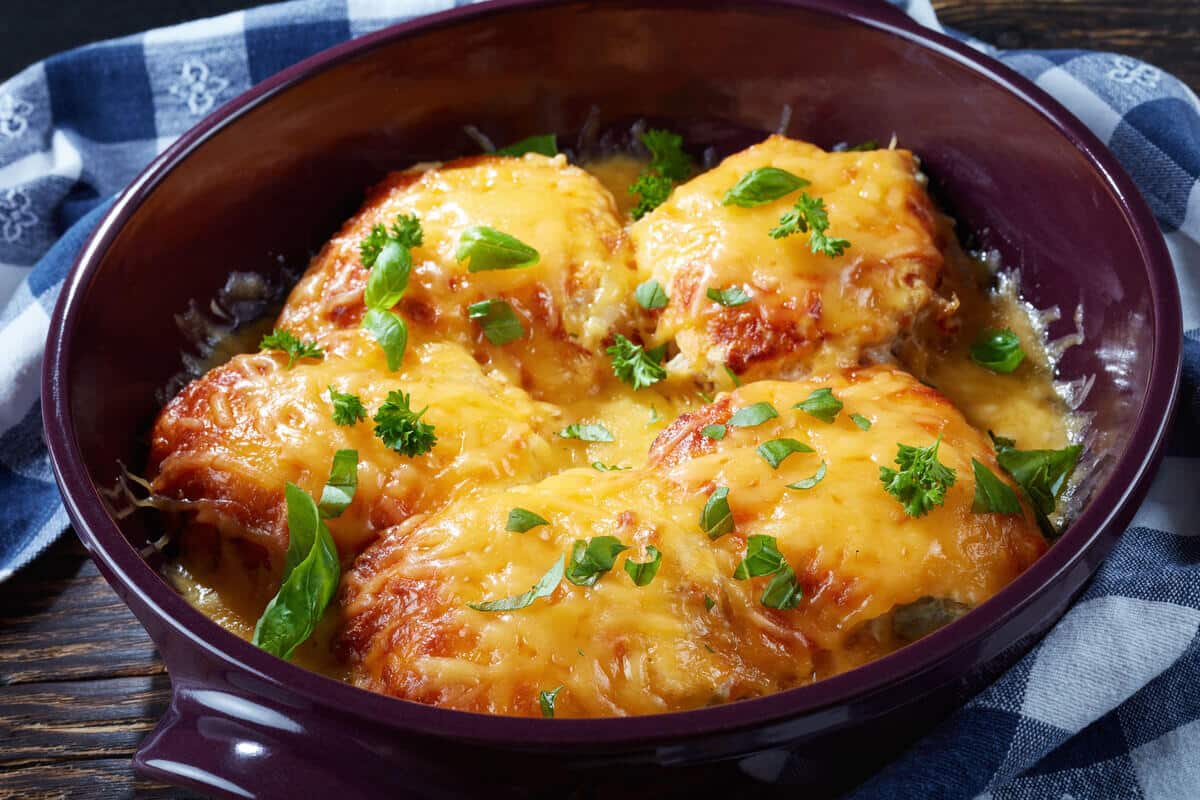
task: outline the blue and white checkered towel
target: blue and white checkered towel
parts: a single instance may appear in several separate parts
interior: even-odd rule
[[[1186,357],[1181,416],[1151,495],[1083,598],[1027,657],[923,742],[852,795],[856,798],[1151,798],[1155,800],[1200,798],[1200,422],[1200,101],[1186,86],[1158,69],[1129,57],[1075,50],[1002,52],[971,42],[1036,82],[1082,119],[1115,152],[1145,194],[1167,238],[1183,293]],[[333,44],[404,19],[450,6],[454,0],[298,0],[102,43],[49,58],[0,85],[0,510],[0,581],[25,564],[67,527],[42,442],[38,400],[39,375],[49,315],[65,273],[108,202],[147,162],[208,112],[282,68]],[[919,22],[941,29],[927,0],[898,0]]]

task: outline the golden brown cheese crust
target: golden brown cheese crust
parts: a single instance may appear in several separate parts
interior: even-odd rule
[[[653,346],[674,340],[681,352],[671,369],[719,379],[725,366],[748,378],[800,376],[812,370],[855,365],[872,349],[889,346],[931,299],[942,275],[945,228],[924,189],[912,154],[902,150],[832,153],[803,142],[775,136],[730,157],[711,170],[676,188],[667,202],[631,226],[640,280],[657,279],[671,298],[647,333]],[[767,235],[798,197],[799,192],[753,208],[721,205],[725,193],[751,169],[770,166],[784,169],[811,182],[803,191],[823,200],[828,213],[829,235],[850,240],[851,246],[837,258],[811,252],[807,233],[776,240]],[[706,290],[739,286],[752,297],[747,304],[727,308],[706,297]]]
[[[626,472],[567,471],[537,483],[484,494],[397,527],[366,551],[343,581],[343,646],[358,686],[412,700],[492,714],[537,715],[537,692],[561,685],[557,716],[623,715],[675,711],[787,689],[857,666],[896,645],[865,632],[894,609],[930,596],[973,606],[989,598],[1037,558],[1046,545],[1030,515],[973,514],[972,456],[998,472],[991,446],[941,395],[895,369],[871,368],[819,380],[753,383],[678,421],[659,436],[646,467]],[[519,594],[530,587],[576,539],[613,535],[632,548],[591,588],[563,582],[550,597],[515,612],[491,613],[472,610],[467,603]],[[940,460],[958,473],[944,505],[922,518],[911,518],[881,486],[878,469],[895,458],[897,442],[925,446],[941,434]],[[752,534],[772,535],[803,586],[804,598],[793,611],[765,608],[758,599],[768,578],[733,579]],[[720,442],[692,435],[707,423],[726,421],[737,408],[769,401],[781,415],[755,428],[732,428]],[[726,486],[737,529],[714,542],[699,528],[700,511],[715,486]],[[846,407],[831,425],[791,408],[821,386],[831,386]],[[791,455],[775,470],[754,450],[763,441],[785,436],[800,439],[817,452]],[[662,566],[651,584],[637,588],[621,566],[626,555],[643,562],[648,544],[663,551]],[[514,506],[532,510],[551,522],[522,534],[505,531],[506,516]],[[826,479],[810,490],[786,489],[786,484],[811,476],[825,461]],[[860,413],[874,422],[864,433],[847,416]]]
[[[424,233],[423,245],[412,250],[413,268],[406,293],[397,308],[417,338],[463,343],[481,362],[494,363],[538,397],[561,399],[587,393],[607,367],[601,351],[614,330],[629,331],[636,272],[628,239],[611,194],[589,173],[567,164],[564,155],[550,158],[531,153],[520,158],[480,156],[393,174],[371,191],[362,209],[328,243],[291,294],[278,324],[306,338],[319,338],[326,330],[358,326],[365,312],[363,293],[368,273],[362,264],[358,246],[376,224],[391,225],[399,215],[416,214]],[[540,262],[528,267],[471,273],[456,257],[460,236],[474,226],[487,226],[515,237],[539,251]],[[492,298],[510,302],[530,336],[500,348],[490,345],[467,315],[468,305]]]

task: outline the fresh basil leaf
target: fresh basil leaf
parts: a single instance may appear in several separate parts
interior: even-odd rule
[[[554,565],[526,592],[522,594],[500,599],[466,604],[471,608],[479,611],[490,612],[500,612],[518,610],[529,606],[537,599],[550,596],[557,587],[563,578],[565,565],[565,557],[560,555]]]
[[[467,230],[461,235],[456,253],[456,261],[461,262],[469,259],[468,271],[472,273],[486,271],[511,269],[529,266],[538,263],[540,257],[537,250],[510,235],[485,226],[476,226]]]
[[[989,468],[972,457],[972,464],[975,480],[975,494],[972,509],[973,513],[1021,514],[1021,507],[1015,492],[995,475]]]
[[[760,599],[763,606],[782,610],[787,610],[795,608],[803,596],[802,588],[796,579],[795,573],[791,565],[785,564],[777,571],[765,587]]]
[[[376,340],[384,351],[388,370],[394,372],[400,368],[407,343],[407,327],[403,319],[394,312],[380,309],[368,309],[361,324]]]
[[[741,381],[736,372],[735,372],[727,365],[723,365],[723,368],[735,388],[740,387],[741,385]]]
[[[525,336],[525,330],[511,305],[503,300],[492,299],[478,302],[468,306],[468,318],[480,323],[486,338],[494,345],[501,346]]]
[[[853,413],[850,414],[850,418],[858,428],[864,431],[869,431],[873,423],[866,417],[860,414]]]
[[[1039,450],[1023,451],[1010,448],[1001,449],[996,456],[1000,466],[1013,477],[1022,488],[1038,512],[1047,517],[1054,512],[1058,501],[1066,487],[1082,452],[1082,446],[1076,445],[1059,450]]]
[[[734,530],[734,521],[730,507],[728,503],[729,487],[719,486],[710,495],[702,511],[700,518],[700,527],[710,538],[715,540],[721,536]]]
[[[807,399],[793,406],[793,409],[798,409],[826,423],[833,423],[844,404],[833,395],[832,389],[826,387],[813,391]]]
[[[1016,444],[1015,440],[1007,437],[998,436],[988,429],[988,434],[997,452],[1007,449],[1014,449]]]
[[[635,291],[635,297],[640,306],[648,310],[652,310],[665,307],[668,302],[668,298],[662,286],[658,281],[652,279],[639,284]]]
[[[496,155],[516,157],[529,153],[537,153],[548,157],[552,157],[558,154],[556,133],[531,136],[494,151]]]
[[[574,439],[587,442],[615,442],[615,437],[604,425],[596,423],[589,424],[581,423],[575,423],[569,425],[558,433],[561,438],[568,439]]]
[[[364,295],[364,303],[370,309],[389,310],[398,303],[406,290],[411,270],[411,255],[409,249],[396,240],[390,239],[381,249],[369,274]]]
[[[868,139],[861,143],[844,148],[846,152],[862,152],[871,151],[879,149],[879,145],[876,139]]]
[[[660,567],[662,559],[662,553],[654,546],[649,544],[646,548],[647,562],[636,562],[628,557],[624,563],[624,569],[630,576],[635,584],[640,587],[648,585],[655,577]]]
[[[544,718],[554,718],[555,714],[555,705],[556,699],[559,693],[564,687],[560,685],[553,689],[540,691],[538,699],[541,713]]]
[[[822,461],[818,468],[812,477],[800,480],[786,485],[789,489],[806,490],[814,487],[823,480],[826,474],[826,463]]]
[[[704,602],[706,611],[711,611],[716,604],[715,600],[706,593],[704,596]]]
[[[701,434],[709,438],[716,440],[720,440],[724,438],[727,432],[727,427],[723,424],[710,424],[701,429]]]
[[[529,510],[519,507],[515,507],[510,510],[507,520],[506,527],[506,531],[523,533],[533,528],[549,524],[548,520]]]
[[[739,286],[732,286],[722,289],[711,287],[706,290],[706,296],[711,300],[727,307],[737,307],[750,301],[751,296]]]
[[[758,206],[781,198],[801,188],[808,186],[810,182],[785,170],[773,167],[763,167],[754,169],[742,176],[734,186],[726,192],[722,201],[722,205],[733,205],[746,208]]]
[[[337,450],[334,456],[328,481],[324,486],[319,506],[320,516],[324,518],[335,518],[340,516],[353,500],[357,485],[358,455],[356,449]]]
[[[334,595],[340,578],[340,563],[336,547],[326,526],[321,522],[316,504],[308,494],[289,482],[286,486],[285,497],[288,503],[289,547],[285,575],[279,590],[269,603],[256,624],[252,641],[256,646],[281,658],[290,658],[296,647],[309,638]],[[308,550],[298,560],[294,560],[306,545]]]
[[[629,548],[613,536],[598,536],[588,540],[575,540],[570,559],[566,568],[565,577],[571,583],[582,586],[593,586],[601,576],[613,568],[617,555]]]
[[[729,420],[728,425],[732,427],[754,427],[779,416],[777,411],[769,402],[758,402],[746,407],[742,408],[735,412]]]
[[[989,328],[982,331],[971,346],[970,355],[974,362],[994,372],[1005,374],[1012,373],[1026,357],[1021,345],[1019,337],[1011,329],[993,329]]]
[[[747,540],[747,546],[746,555],[736,568],[733,577],[739,580],[773,574],[782,568],[786,563],[783,556],[777,548],[777,541],[775,537],[764,535],[751,535]]]
[[[808,453],[815,452],[811,447],[793,438],[780,438],[761,443],[756,449],[760,456],[776,469],[790,455],[794,453]]]

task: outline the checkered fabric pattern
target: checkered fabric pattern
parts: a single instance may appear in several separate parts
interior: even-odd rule
[[[1154,798],[1200,798],[1200,487],[1200,155],[1200,104],[1192,91],[1162,70],[1125,56],[1072,50],[1000,52],[979,42],[968,41],[1036,82],[1078,116],[1115,152],[1147,198],[1166,236],[1183,294],[1186,356],[1181,414],[1163,467],[1136,519],[1083,597],[1037,648],[923,742],[852,794],[860,800],[879,798]],[[0,85],[0,447],[0,581],[27,562],[67,527],[43,445],[39,421],[38,384],[49,314],[73,257],[111,200],[146,163],[204,115],[265,77],[326,47],[401,20],[449,7],[452,0],[297,0],[106,42],[51,57]],[[927,0],[899,3],[924,25],[941,29]]]

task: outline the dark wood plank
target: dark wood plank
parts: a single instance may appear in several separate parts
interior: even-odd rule
[[[1147,0],[1140,2],[1125,0],[932,0],[942,23],[1005,49],[1030,48],[1080,48],[1115,51],[1135,56],[1174,73],[1195,90],[1200,84],[1200,3],[1195,0]]]
[[[36,764],[12,770],[0,770],[0,800],[127,800],[134,797],[139,800],[182,799],[196,796],[178,789],[149,782],[133,777],[127,757]]]

